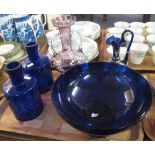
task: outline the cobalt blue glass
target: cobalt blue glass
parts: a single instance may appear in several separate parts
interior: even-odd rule
[[[151,89],[146,79],[136,72],[132,70],[126,66],[118,64],[111,62],[96,62],[92,63],[89,63],[76,66],[66,72],[58,77],[53,86],[52,94],[52,99],[55,106],[58,112],[65,120],[76,128],[87,133],[91,135],[107,135],[116,133],[121,131],[127,128],[132,126],[143,118],[149,109],[151,105],[152,99]]]
[[[30,74],[30,75],[35,77],[37,80],[37,86],[40,92],[40,93],[44,93],[50,90],[52,86],[53,82],[53,78],[51,65],[50,61],[47,56],[42,55],[39,55],[38,48],[38,44],[35,42],[27,42],[29,43],[25,44],[25,48],[27,52],[29,60],[29,61],[26,65],[24,69],[26,74]]]
[[[23,121],[28,121],[33,119],[37,117],[42,112],[43,108],[43,103],[41,99],[41,96],[39,92],[36,87],[36,79],[33,77],[28,76],[23,74],[23,69],[21,63],[17,62],[12,62],[8,64],[7,64],[5,69],[8,74],[10,78],[10,80],[6,81],[3,86],[3,91],[6,98],[9,102],[9,106],[10,106],[17,119]]]

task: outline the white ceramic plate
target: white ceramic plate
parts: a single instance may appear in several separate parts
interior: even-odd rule
[[[90,61],[97,57],[99,53],[97,45],[97,43],[93,40],[86,37],[82,37],[81,40],[82,44],[82,48],[85,55],[88,61]],[[58,53],[60,53],[62,50],[61,41],[59,40],[55,40],[52,45],[53,45],[54,50]],[[53,55],[53,49],[52,51],[51,47],[49,47],[48,50],[47,56],[51,59]],[[73,38],[72,49],[76,49],[74,48],[77,44],[77,40],[75,39],[74,39]]]
[[[27,54],[24,50],[21,49],[21,50],[17,55],[12,57],[12,58],[8,59],[3,63],[6,64],[13,61],[22,61],[29,56]]]
[[[79,22],[75,22],[74,26],[73,24],[71,28],[73,31],[76,31],[82,34],[82,36],[87,37],[91,39],[96,40],[98,37],[99,39],[100,33],[100,29],[101,29],[99,24],[93,22],[85,21],[77,21]]]
[[[4,55],[7,54],[15,48],[16,47],[12,44],[2,44],[4,45],[0,45],[0,55]]]

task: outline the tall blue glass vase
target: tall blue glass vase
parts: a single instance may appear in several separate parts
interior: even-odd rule
[[[31,120],[38,116],[41,113],[43,109],[43,103],[41,99],[41,96],[36,86],[36,79],[33,77],[26,75],[24,75],[23,70],[21,63],[17,62],[10,62],[12,63],[7,64],[5,69],[9,76],[10,80],[6,81],[3,86],[3,91],[5,96],[8,101],[9,99],[9,105],[18,120],[25,121]]]
[[[38,48],[38,44],[35,42],[29,42],[25,44],[25,48],[27,52],[29,60],[29,61],[25,67],[25,73],[29,74],[33,76],[37,79],[37,85],[40,92],[40,93],[44,93],[50,90],[52,86],[53,82],[52,70],[50,61],[47,56],[43,55],[39,55]]]

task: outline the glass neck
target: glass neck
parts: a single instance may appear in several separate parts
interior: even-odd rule
[[[37,44],[33,46],[30,46],[26,47],[26,50],[30,61],[34,63],[40,60],[40,56],[38,50],[38,45]]]
[[[63,52],[71,50],[71,30],[70,26],[66,26],[68,27],[59,27],[59,29],[61,36],[62,47],[62,51],[65,51]]]
[[[19,69],[11,71],[12,72],[8,72],[8,74],[10,78],[12,85],[16,86],[17,85],[23,84],[24,82],[24,75],[23,70],[19,68]]]

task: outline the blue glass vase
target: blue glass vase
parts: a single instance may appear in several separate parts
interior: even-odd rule
[[[27,75],[24,75],[23,70],[21,63],[17,62],[12,62],[8,64],[7,64],[5,69],[9,76],[10,80],[6,81],[3,86],[3,91],[5,96],[8,101],[9,99],[9,105],[18,120],[25,121],[31,120],[38,116],[42,111],[43,109],[43,103],[41,99],[41,96],[36,86],[36,79]]]
[[[53,82],[53,78],[51,65],[50,61],[47,56],[42,55],[42,56],[39,55],[38,48],[38,44],[35,42],[30,42],[26,44],[25,43],[25,48],[27,52],[29,60],[25,67],[25,73],[29,74],[33,76],[37,79],[37,86],[40,92],[40,93],[44,93],[50,90],[52,86]]]

